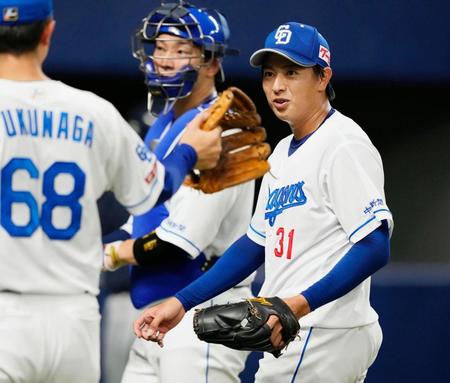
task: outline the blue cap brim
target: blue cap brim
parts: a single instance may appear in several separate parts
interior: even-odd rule
[[[53,14],[53,0],[3,0],[0,5],[0,25],[11,26],[31,23],[44,20],[52,16]]]
[[[259,67],[262,65],[264,57],[267,53],[274,53],[286,58],[287,59],[298,65],[306,67],[311,67],[316,65],[316,63],[312,61],[297,55],[295,56],[283,50],[279,49],[264,48],[254,52],[250,58],[250,65],[254,67]]]

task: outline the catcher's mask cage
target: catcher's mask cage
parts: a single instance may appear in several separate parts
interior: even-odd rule
[[[198,70],[202,66],[211,64],[214,59],[220,59],[226,55],[238,55],[238,50],[227,48],[227,41],[230,34],[227,21],[224,16],[217,11],[210,9],[198,8],[181,0],[179,3],[163,3],[144,18],[142,24],[133,36],[132,42],[133,56],[140,61],[140,68],[145,74],[145,81],[149,91],[148,109],[156,116],[162,112],[166,113],[178,99],[189,96],[198,77]],[[154,60],[159,60],[155,50],[156,41],[175,41],[177,37],[192,42],[193,46],[198,47],[200,51],[194,50],[192,54],[181,57],[189,60],[189,64],[184,66],[172,75],[161,75]],[[157,38],[162,34],[176,36],[172,39],[168,38]],[[192,59],[200,58],[200,64],[191,65]],[[180,59],[179,57],[164,57],[165,60],[173,60]],[[221,80],[224,80],[223,70],[220,65],[220,72]]]

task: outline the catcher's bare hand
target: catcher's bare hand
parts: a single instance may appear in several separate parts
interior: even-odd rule
[[[104,249],[103,266],[103,271],[115,271],[124,266],[131,264],[137,264],[133,252],[133,248],[134,240],[130,240],[120,241],[113,242],[106,245]]]
[[[200,113],[190,122],[188,124],[183,135],[180,140],[180,143],[188,144],[193,147],[197,154],[197,162],[195,166],[196,169],[202,170],[214,168],[218,162],[221,154],[222,146],[221,135],[222,129],[218,127],[210,131],[205,131],[200,128],[201,124],[206,120],[209,114],[208,111]]]
[[[103,262],[102,271],[115,271],[126,264],[121,262],[118,256],[118,250],[122,242],[123,241],[116,241],[111,243],[104,245],[103,256]]]
[[[179,323],[185,314],[184,308],[179,300],[174,297],[172,297],[163,302],[148,309],[146,309],[134,323],[134,331],[137,337],[150,341],[156,342],[163,348],[163,341],[165,334]]]

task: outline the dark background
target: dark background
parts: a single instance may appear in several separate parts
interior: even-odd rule
[[[449,158],[450,24],[448,20],[450,5],[449,0],[387,0],[383,1],[347,0],[321,0],[311,1],[289,0],[199,0],[194,4],[220,9],[228,18],[232,34],[230,45],[241,50],[240,58],[228,58],[224,65],[228,80],[219,89],[229,85],[239,86],[254,99],[273,145],[290,132],[289,127],[276,119],[266,105],[259,82],[259,71],[247,65],[251,52],[263,46],[265,35],[285,21],[299,21],[316,26],[330,43],[334,74],[332,82],[337,94],[333,106],[359,123],[380,151],[384,162],[387,201],[394,215],[395,227],[391,245],[391,264],[375,276],[372,301],[380,314],[385,340],[379,357],[369,374],[367,382],[450,382],[450,298],[450,240],[449,231],[450,203]],[[72,85],[93,91],[113,102],[126,118],[139,119],[146,97],[143,78],[130,52],[130,37],[142,17],[160,3],[153,0],[95,0],[55,0],[57,28],[52,50],[46,65],[47,73]]]

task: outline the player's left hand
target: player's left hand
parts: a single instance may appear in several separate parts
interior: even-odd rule
[[[311,310],[308,302],[304,296],[300,294],[288,298],[284,298],[283,300],[290,308],[298,320],[299,319],[308,314]]]
[[[309,304],[306,300],[302,295],[294,295],[296,296],[282,299],[289,307],[296,317],[298,319],[299,319],[310,312]],[[274,315],[271,315],[268,320],[267,323],[272,330],[271,337],[271,341],[273,346],[277,348],[282,348],[286,345],[282,337],[282,325],[278,317]]]
[[[263,297],[247,298],[243,302],[227,303],[197,310],[193,319],[194,330],[199,339],[211,343],[221,344],[237,350],[258,351],[271,352],[277,359],[281,354],[282,348],[297,337],[300,330],[300,326],[297,319],[290,309],[280,297]]]
[[[268,326],[272,329],[272,331],[270,339],[273,346],[278,349],[282,349],[285,345],[285,342],[283,341],[282,332],[282,325],[278,317],[274,315],[271,315],[268,320],[267,322]]]

